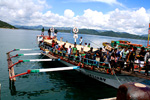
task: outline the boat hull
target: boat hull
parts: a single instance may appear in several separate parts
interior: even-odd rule
[[[86,75],[90,77],[106,84],[115,88],[117,88],[121,85],[125,83],[132,82],[136,82],[145,84],[150,86],[150,80],[142,78],[131,76],[123,74],[116,74],[118,75],[114,74],[115,75],[108,74],[101,72],[91,70],[83,68],[79,68],[81,69],[76,69],[76,71],[81,72],[81,73]],[[65,64],[67,66],[75,66],[67,62],[61,60],[61,62]]]
[[[82,73],[101,82],[102,82],[115,88],[117,88],[122,84],[129,82],[136,82],[143,83],[147,85],[150,85],[150,80],[140,78],[126,75],[121,74],[119,75],[112,75],[104,73],[93,71],[87,69],[81,68],[80,69],[76,69],[77,71]]]

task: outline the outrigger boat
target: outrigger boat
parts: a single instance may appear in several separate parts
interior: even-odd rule
[[[13,64],[11,58],[14,57],[19,56],[22,54],[10,57],[10,52],[19,50],[17,49],[15,49],[7,53],[8,57],[8,62],[9,76],[11,80],[16,80],[15,77],[32,73],[45,72],[55,71],[66,70],[70,70],[74,69],[82,73],[99,81],[111,86],[115,88],[117,88],[122,84],[129,82],[136,82],[145,84],[150,86],[150,76],[145,76],[144,74],[135,72],[134,74],[130,72],[122,71],[120,72],[122,73],[117,73],[117,70],[112,70],[112,69],[109,63],[110,62],[101,62],[94,60],[93,60],[86,58],[82,58],[79,56],[70,55],[72,56],[70,57],[68,57],[66,53],[67,52],[56,50],[56,49],[52,47],[52,42],[54,41],[58,43],[58,45],[63,45],[65,42],[65,48],[69,48],[69,46],[73,47],[74,45],[74,44],[62,41],[62,39],[60,39],[60,41],[55,38],[49,38],[49,36],[38,35],[37,38],[37,42],[39,43],[39,47],[41,51],[41,54],[46,56],[50,58],[51,59],[40,59],[24,60],[20,60],[16,63]],[[55,60],[59,61],[63,63],[68,67],[53,68],[43,69],[32,69],[27,71],[27,72],[16,75],[15,76],[14,69],[14,65],[15,65],[22,62],[39,61],[53,61]],[[84,48],[84,52],[87,52],[91,49],[88,47],[86,47],[82,45],[77,45],[77,50],[79,50],[80,51],[82,47]],[[93,48],[93,51],[99,50],[97,48]],[[110,71],[111,69],[112,71],[112,73],[110,73]],[[103,65],[104,63],[105,65],[105,66]]]
[[[53,40],[59,44],[60,45],[66,44],[65,46],[67,49],[71,45],[72,48],[74,45],[74,44],[57,40],[58,39],[50,39],[46,36],[39,36],[41,35],[37,36],[37,39],[42,38],[44,38],[44,40],[43,44],[39,46],[42,51],[43,51],[42,54],[48,57],[53,56],[61,59],[60,61],[67,65],[68,66],[79,66],[80,68],[75,70],[82,73],[97,80],[109,85],[113,87],[118,88],[121,84],[129,82],[137,82],[145,84],[150,85],[150,77],[148,76],[146,76],[140,73],[137,73],[133,74],[129,72],[123,71],[121,72],[123,73],[115,73],[115,71],[113,72],[113,76],[112,74],[108,72],[111,68],[110,64],[107,62],[98,62],[98,61],[85,58],[82,58],[82,61],[81,58],[75,57],[72,54],[72,58],[70,58],[62,51],[58,51],[53,48],[52,47],[52,42]],[[90,49],[91,48],[80,45],[78,45],[76,46],[79,51],[81,50],[81,47],[83,47],[85,52],[89,51]],[[104,64],[108,66],[102,66],[102,63],[106,63]],[[95,51],[98,49],[94,48],[93,51]]]

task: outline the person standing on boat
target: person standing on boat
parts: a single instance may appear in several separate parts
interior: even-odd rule
[[[90,47],[90,43],[89,42],[88,47]]]
[[[85,43],[85,47],[87,47],[87,43]]]
[[[83,41],[81,36],[79,40],[81,42],[78,44],[82,45],[82,41]]]
[[[133,45],[130,45],[129,50],[129,52],[132,52],[133,50]]]
[[[114,49],[117,48],[118,48],[118,46],[116,42],[114,42]]]
[[[145,74],[148,76],[149,74],[150,62],[150,50],[148,50],[148,51],[145,55],[144,59],[144,63],[146,66]]]
[[[48,34],[49,38],[51,38],[51,31],[49,27]]]
[[[72,49],[72,54],[75,55],[77,50],[76,43],[75,43],[73,48]]]
[[[144,57],[146,53],[145,49],[146,48],[142,47],[140,52],[138,56],[139,64],[139,73],[144,65]]]
[[[79,54],[80,54],[80,61],[84,62],[85,54],[84,49],[85,48],[81,47],[81,50]]]
[[[136,57],[136,52],[137,48],[135,47],[134,46],[133,51],[130,52],[128,56],[127,62],[131,63],[129,65],[129,69],[126,70],[129,71],[132,67],[132,71],[134,74],[134,64]]]
[[[67,50],[68,58],[70,58],[72,49],[71,46],[71,44]]]
[[[54,31],[54,38],[58,39],[57,38],[57,34],[58,32],[56,28]]]
[[[122,50],[120,53],[120,57],[122,61],[121,64],[121,68],[125,67],[124,66],[124,64],[126,61],[127,56],[129,52],[128,47],[127,47],[123,49]]]
[[[43,26],[41,35],[45,36],[44,35],[44,28]]]

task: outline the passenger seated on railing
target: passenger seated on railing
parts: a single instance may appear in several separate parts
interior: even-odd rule
[[[85,48],[81,47],[81,51],[79,52],[81,59],[80,57],[80,61],[84,62],[85,54],[84,49]]]
[[[93,59],[94,57],[93,47],[91,47],[89,51],[90,55],[90,59]]]
[[[92,59],[88,61],[90,62],[89,63],[93,64],[93,61],[90,61],[93,60],[94,60],[94,54],[96,53],[93,52],[93,48],[92,46],[88,52],[89,53],[89,57],[87,58]]]
[[[96,61],[100,62],[104,62],[103,55],[104,57],[102,50],[102,48],[99,49],[99,50],[95,52],[96,54]]]
[[[144,65],[144,57],[146,53],[145,49],[146,48],[142,47],[140,52],[138,56],[137,54],[137,57],[139,61],[139,72],[140,72]]]

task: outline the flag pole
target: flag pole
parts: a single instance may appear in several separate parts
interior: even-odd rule
[[[149,20],[149,24],[148,35],[147,47],[148,49],[149,44],[149,40],[150,28],[150,18]]]

